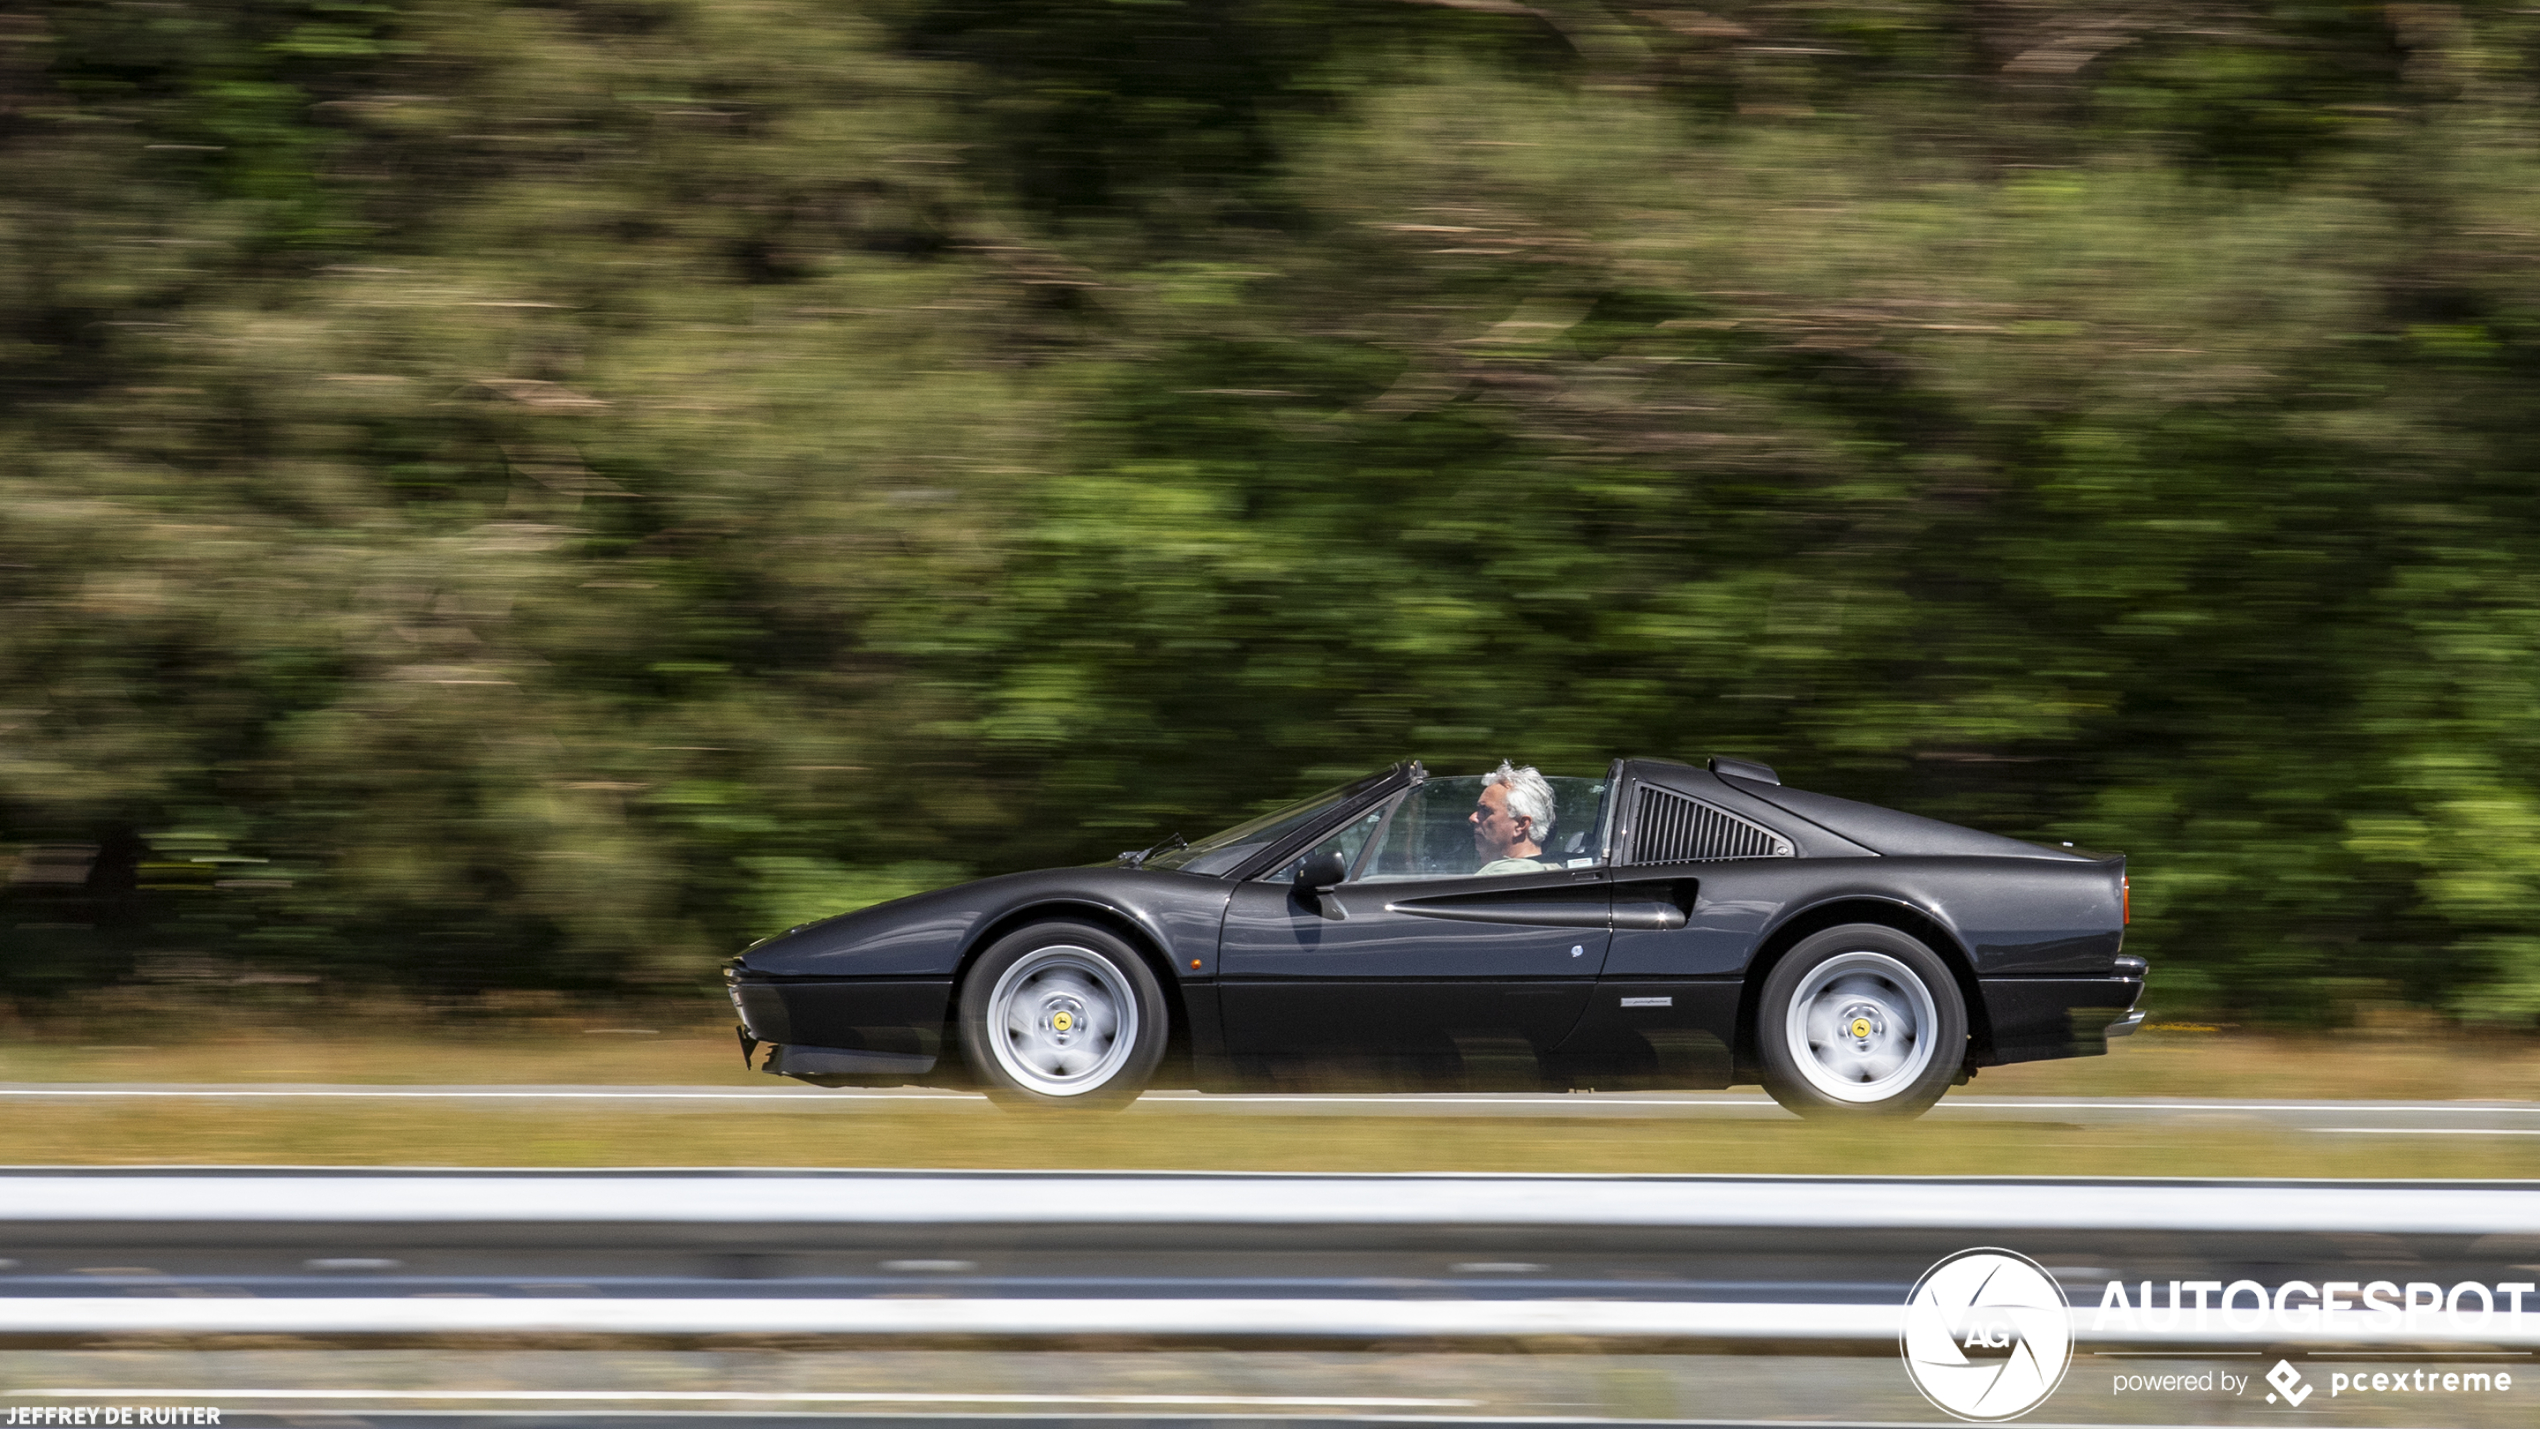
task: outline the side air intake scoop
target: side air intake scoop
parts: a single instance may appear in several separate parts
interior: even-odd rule
[[[1706,763],[1712,773],[1778,786],[1782,783],[1772,766],[1753,761],[1721,756],[1711,756]]]

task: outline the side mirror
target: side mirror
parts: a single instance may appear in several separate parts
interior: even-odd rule
[[[1347,872],[1347,861],[1339,852],[1335,851],[1310,857],[1301,864],[1293,882],[1300,891],[1318,893],[1344,882]]]

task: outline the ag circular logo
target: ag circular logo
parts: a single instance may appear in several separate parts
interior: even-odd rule
[[[1983,1422],[2011,1420],[2028,1412],[2052,1394],[2071,1364],[2072,1318],[2061,1286],[2036,1262],[2010,1251],[1982,1247],[1960,1252],[1934,1265],[1915,1286],[1907,1303],[1901,1335],[1901,1352],[1914,1385],[1935,1406],[1956,1418]]]

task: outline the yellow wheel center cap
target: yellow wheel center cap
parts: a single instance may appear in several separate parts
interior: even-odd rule
[[[1856,1017],[1851,1024],[1851,1033],[1854,1038],[1865,1040],[1871,1036],[1874,1030],[1871,1021],[1865,1017]]]
[[[1071,1030],[1074,1025],[1074,1019],[1071,1013],[1062,1010],[1052,1017],[1052,1028],[1059,1032],[1066,1032]]]

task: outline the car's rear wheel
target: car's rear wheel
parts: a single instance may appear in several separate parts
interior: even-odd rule
[[[1162,1057],[1169,1028],[1165,999],[1156,977],[1136,951],[1106,930],[1087,924],[1055,922],[1032,925],[1000,939],[975,962],[962,987],[959,1012],[964,1047],[973,1073],[991,1099],[1006,1107],[1117,1108],[1135,1099]]]
[[[1785,1107],[1806,1117],[1919,1117],[1946,1091],[1965,1058],[1967,1015],[1956,980],[1942,960],[1922,942],[1892,927],[1858,923],[1829,929],[1802,940],[1770,970],[1757,1001],[1756,1044],[1768,1092]]]

